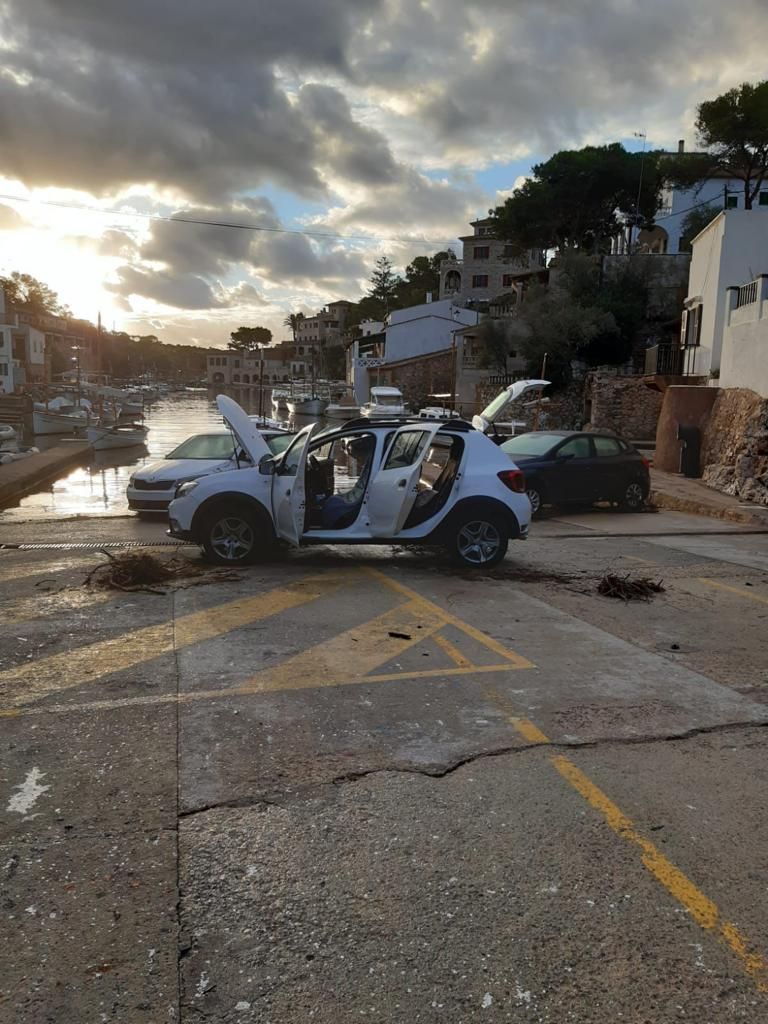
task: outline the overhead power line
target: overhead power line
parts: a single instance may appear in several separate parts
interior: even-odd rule
[[[152,222],[162,222],[234,229],[238,230],[278,234],[297,235],[313,238],[349,241],[396,243],[410,245],[417,244],[435,246],[450,244],[453,240],[420,239],[409,237],[394,237],[362,235],[347,235],[339,233],[285,228],[271,226],[179,216],[168,216],[129,211],[107,210],[82,204],[11,195],[0,194],[2,200],[27,203],[86,212],[107,217],[121,216],[141,219]]]

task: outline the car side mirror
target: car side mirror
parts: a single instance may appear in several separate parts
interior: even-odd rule
[[[258,463],[258,470],[261,475],[274,475],[275,471],[275,465],[273,456],[265,454]]]

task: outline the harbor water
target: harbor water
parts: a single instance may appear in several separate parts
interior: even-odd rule
[[[145,422],[149,429],[145,445],[112,451],[92,452],[87,463],[66,473],[39,491],[23,498],[18,505],[0,511],[0,522],[13,522],[81,516],[116,516],[129,514],[126,496],[126,488],[131,474],[141,467],[166,456],[187,437],[195,434],[224,429],[224,424],[215,404],[216,391],[172,393],[149,404],[145,412]],[[249,389],[232,389],[227,392],[251,414],[259,413],[259,394]],[[30,440],[40,448],[48,448],[59,441],[55,436]],[[294,424],[287,420],[286,425],[297,429],[313,421],[313,417],[299,417]],[[271,402],[265,401],[262,406],[267,417],[273,415]]]

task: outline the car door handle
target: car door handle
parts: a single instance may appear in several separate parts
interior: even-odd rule
[[[291,495],[291,494],[291,488],[287,489],[285,493],[287,498],[288,497]]]
[[[398,488],[402,489],[406,487],[407,485],[407,480],[405,479],[401,479],[403,480],[398,481],[397,486]]]

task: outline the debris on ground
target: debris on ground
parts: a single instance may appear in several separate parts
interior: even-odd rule
[[[88,573],[83,585],[103,589],[113,589],[129,592],[143,591],[163,595],[169,591],[159,586],[179,588],[183,585],[182,581],[193,580],[190,584],[208,582],[216,582],[240,579],[238,575],[228,570],[213,570],[204,564],[182,557],[160,558],[147,552],[125,552],[115,555],[106,550],[102,550],[108,561],[97,566]]]
[[[647,577],[639,578],[633,578],[629,575],[623,576],[609,574],[602,577],[597,586],[598,593],[604,596],[620,599],[625,601],[636,600],[649,601],[654,594],[663,593],[665,589],[661,580],[655,581]]]

